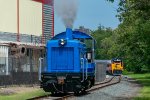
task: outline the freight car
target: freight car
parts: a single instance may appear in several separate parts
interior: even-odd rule
[[[41,88],[43,88],[43,90],[47,92],[51,92],[53,94],[60,93],[64,93],[73,92],[76,94],[83,92],[87,89],[91,88],[94,85],[95,81],[95,71],[94,52],[95,40],[89,35],[85,33],[77,31],[72,31],[72,29],[68,28],[67,27],[66,32],[63,32],[55,36],[50,40],[47,42],[46,49],[46,65],[44,71],[42,71],[41,76]]]
[[[123,70],[123,63],[122,59],[116,58],[114,58],[110,61],[112,62],[108,64],[107,68],[107,72],[108,74],[117,75],[121,75]]]

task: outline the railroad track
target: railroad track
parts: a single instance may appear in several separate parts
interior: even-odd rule
[[[49,95],[51,94],[48,95],[36,97],[28,99],[26,100],[67,100],[65,99],[70,98],[74,96],[73,92],[72,94],[60,94],[58,97],[57,95],[55,96]]]
[[[121,79],[121,76],[113,76],[113,77],[106,81],[95,84],[96,85],[91,88],[85,91],[89,93],[97,90],[105,87],[110,86],[115,84],[120,83]],[[69,93],[71,94],[62,94],[58,96],[51,96],[50,94],[48,95],[37,97],[31,98],[27,100],[67,100],[67,99],[75,97],[73,93]]]
[[[100,84],[98,84],[87,90],[87,92],[92,92],[101,88],[102,88],[116,84],[120,83],[121,79],[121,76],[115,76],[113,77],[108,81],[104,83]]]
[[[108,83],[112,81],[114,77],[114,76],[109,79],[105,79],[103,82],[99,82],[95,83],[95,86]]]

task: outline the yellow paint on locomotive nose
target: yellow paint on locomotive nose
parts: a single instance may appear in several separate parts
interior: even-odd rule
[[[112,70],[123,70],[123,65],[122,67],[120,63],[118,64],[114,63],[113,65],[112,63]]]

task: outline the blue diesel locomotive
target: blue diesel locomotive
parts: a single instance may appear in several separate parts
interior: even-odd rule
[[[69,92],[80,93],[93,86],[95,82],[95,69],[94,56],[94,52],[95,40],[89,35],[85,33],[77,31],[72,31],[72,29],[68,28],[67,27],[66,31],[56,35],[52,39],[47,42],[46,49],[46,65],[44,71],[42,71],[41,76],[41,88],[43,88],[43,90],[47,92],[51,92],[52,94],[61,93],[67,93]],[[87,43],[87,40],[90,40],[90,42],[88,41]]]

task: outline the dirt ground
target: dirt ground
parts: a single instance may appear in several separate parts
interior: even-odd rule
[[[41,89],[37,86],[33,87],[21,86],[17,87],[19,86],[14,86],[12,87],[0,88],[0,95],[10,95],[20,93],[24,93],[22,92],[26,93],[24,92],[29,92]]]

